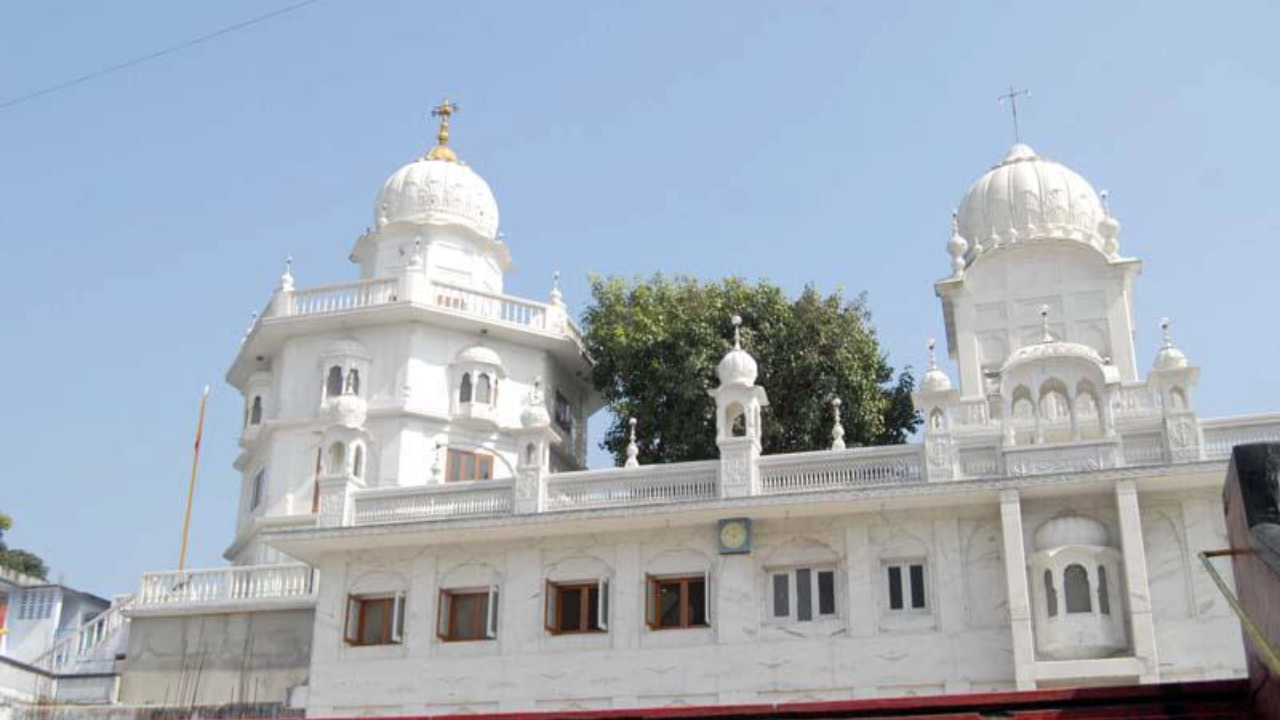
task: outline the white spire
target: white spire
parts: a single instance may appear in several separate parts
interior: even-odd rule
[[[832,439],[831,450],[843,450],[846,446],[844,441],[845,431],[842,425],[840,409],[842,402],[838,395],[831,399],[834,417],[834,423],[831,433]]]
[[[740,329],[742,322],[741,316],[735,314],[730,318],[734,329],[734,350],[741,350]]]
[[[1171,320],[1167,317],[1163,317],[1159,324],[1162,335],[1162,345],[1155,359],[1154,366],[1157,370],[1181,369],[1187,367],[1188,361],[1184,353],[1174,346],[1171,331]]]
[[[553,280],[552,289],[550,295],[550,302],[554,305],[563,305],[563,297],[560,286],[560,273],[557,269],[553,274]]]
[[[278,291],[283,292],[292,292],[295,288],[294,277],[292,273],[292,256],[286,256],[286,268],[279,281]]]
[[[958,210],[952,210],[952,234],[947,246],[948,251],[952,259],[953,277],[958,278],[963,277],[966,265],[965,256],[969,248],[969,244],[960,234],[958,215]]]
[[[628,419],[629,429],[629,442],[626,448],[626,452],[627,458],[623,467],[632,468],[639,467],[638,456],[638,446],[636,442],[636,419],[633,417]]]
[[[952,389],[951,381],[945,372],[940,369],[937,364],[935,347],[937,342],[931,338],[927,342],[929,367],[921,382],[921,390],[925,392],[946,392]]]

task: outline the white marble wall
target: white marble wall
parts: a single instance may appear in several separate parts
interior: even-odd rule
[[[335,559],[320,568],[324,581],[317,611],[309,711],[311,715],[591,708],[851,698],[1012,688],[1013,674],[1003,589],[998,517],[994,508],[974,508],[962,513],[923,511],[756,522],[754,551],[747,556],[717,555],[714,526],[604,536],[548,537],[530,543],[451,547],[396,554],[367,552]],[[836,566],[838,619],[777,626],[766,617],[767,568],[809,563]],[[712,628],[650,631],[643,622],[645,573],[701,572],[711,570],[713,603]],[[543,630],[543,584],[550,579],[589,579],[607,574],[611,585],[609,633],[584,636],[551,636]],[[347,592],[407,591],[406,641],[401,646],[351,648],[341,643],[341,608]],[[500,584],[499,639],[472,643],[440,643],[435,637],[436,598],[440,588]],[[929,611],[903,617],[887,611],[882,594],[885,560],[922,559],[926,564]]]

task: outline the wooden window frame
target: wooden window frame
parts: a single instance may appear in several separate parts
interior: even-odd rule
[[[452,589],[441,589],[438,598],[437,608],[436,635],[440,642],[473,642],[497,639],[498,612],[499,608],[497,585],[486,588]],[[483,598],[483,604],[473,620],[473,637],[460,637],[457,631],[457,618],[454,612],[454,602],[460,597]]]
[[[550,635],[572,635],[604,633],[608,632],[609,592],[609,582],[606,578],[594,581],[546,581],[544,593],[544,628]],[[564,629],[559,626],[561,593],[573,590],[580,590],[579,627],[574,629]],[[591,593],[592,589],[597,591],[596,608],[596,627],[590,627]]]
[[[484,452],[447,448],[445,482],[483,481],[494,479],[494,456]],[[454,477],[453,468],[456,457],[459,470],[458,476]],[[470,474],[465,471],[469,466],[471,470]],[[467,458],[471,459],[469,465],[465,462]]]
[[[646,602],[646,624],[652,631],[707,628],[711,627],[711,602],[709,572],[701,574],[646,576],[647,595]],[[676,625],[662,625],[660,602],[662,585],[679,585],[679,619]],[[693,624],[693,607],[690,597],[690,583],[699,582],[703,584],[703,624]]]
[[[398,645],[403,643],[405,594],[401,592],[361,595],[349,594],[347,597],[343,637],[347,645],[359,647]],[[368,617],[367,609],[375,605],[385,605],[387,610],[383,616],[382,624],[375,641],[365,642]]]

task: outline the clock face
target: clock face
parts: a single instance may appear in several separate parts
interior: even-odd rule
[[[749,526],[749,521],[744,519],[722,520],[719,535],[719,539],[722,551],[731,552],[749,550],[750,531]]]

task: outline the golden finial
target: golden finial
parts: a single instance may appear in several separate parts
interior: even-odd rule
[[[431,110],[431,116],[440,118],[440,122],[437,139],[438,144],[426,154],[425,159],[430,160],[439,160],[451,162],[459,162],[458,155],[448,146],[449,134],[449,124],[451,116],[459,110],[457,103],[452,103],[445,97],[440,104]]]

